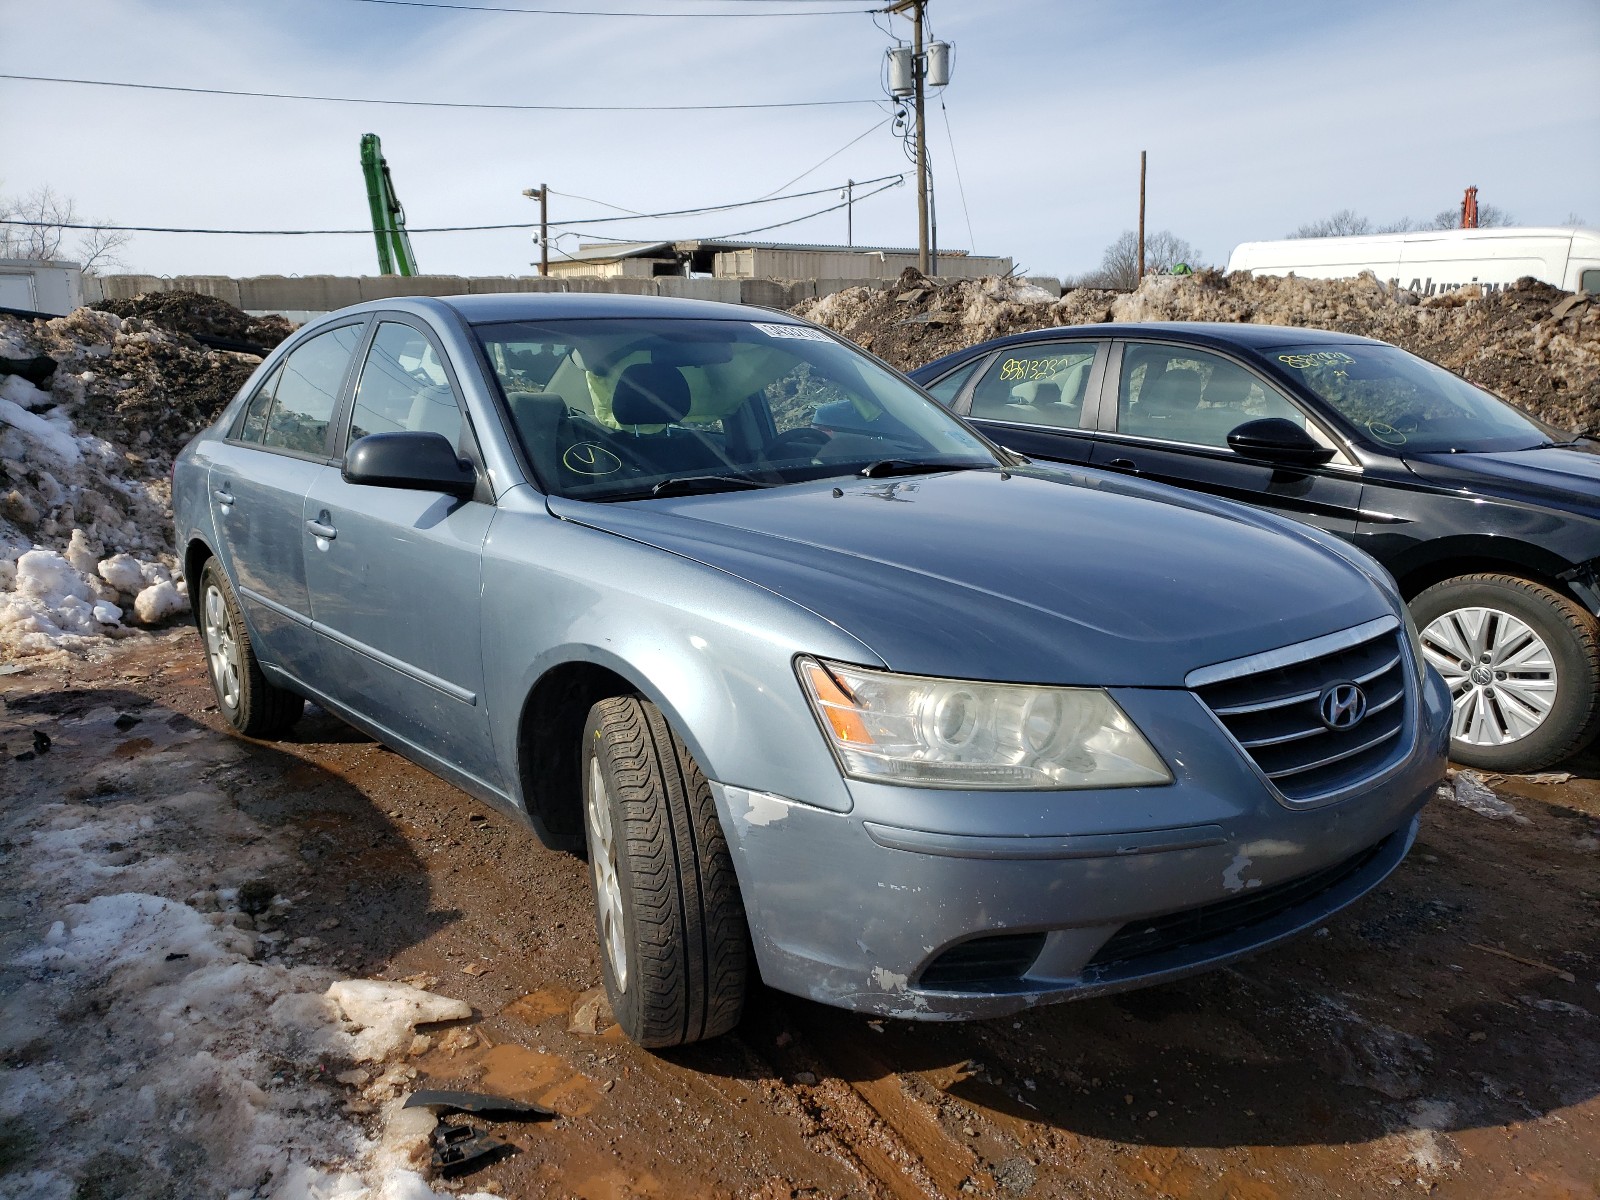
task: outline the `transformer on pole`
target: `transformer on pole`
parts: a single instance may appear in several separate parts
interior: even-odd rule
[[[918,186],[918,227],[919,270],[925,275],[936,273],[936,261],[930,254],[932,243],[930,223],[931,193],[926,145],[925,95],[927,87],[945,87],[950,79],[951,46],[944,42],[934,42],[924,46],[924,25],[928,0],[897,0],[884,10],[891,14],[909,14],[914,27],[911,46],[896,46],[887,51],[889,92],[896,100],[914,96],[916,162]]]

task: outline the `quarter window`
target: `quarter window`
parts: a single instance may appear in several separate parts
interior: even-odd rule
[[[948,408],[953,406],[956,396],[983,360],[981,354],[971,362],[947,374],[936,382],[927,386],[926,390]]]
[[[1169,347],[1134,343],[1126,346],[1118,394],[1117,431],[1121,433],[1225,449],[1229,432],[1246,422],[1263,418],[1284,418],[1306,428],[1306,415],[1280,393],[1240,366],[1216,355],[1186,347]],[[1309,431],[1321,441],[1320,433],[1313,427]]]
[[[382,322],[378,328],[361,373],[354,400],[350,439],[354,440],[376,432],[438,432],[460,450],[464,420],[436,351],[419,330],[398,322]]]
[[[1032,344],[1003,351],[994,359],[974,390],[970,414],[972,418],[1077,429],[1081,424],[1083,402],[1096,349],[1091,343]]]
[[[303,453],[324,454],[328,428],[341,385],[362,331],[360,324],[342,326],[309,339],[291,352],[280,368],[270,415],[266,418],[263,445]]]

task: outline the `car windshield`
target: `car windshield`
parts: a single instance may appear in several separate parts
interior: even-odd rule
[[[1564,435],[1522,413],[1490,393],[1429,362],[1393,346],[1355,343],[1340,346],[1308,345],[1278,347],[1263,353],[1328,403],[1349,422],[1383,444],[1413,452],[1478,452],[1528,449],[1564,439]]]
[[[1001,465],[994,448],[902,380],[840,341],[814,327],[749,320],[578,319],[481,325],[475,330],[503,391],[514,429],[543,486],[551,493],[576,499],[611,500],[760,487],[862,472],[878,475]]]

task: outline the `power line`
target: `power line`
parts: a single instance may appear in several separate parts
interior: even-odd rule
[[[445,3],[440,0],[349,0],[355,2],[377,5],[466,12],[503,13],[531,15],[552,15],[641,18],[728,18],[813,17],[835,15],[864,15],[874,11],[870,7],[783,12],[758,11],[680,12],[551,8],[534,8],[490,5]],[[797,0],[783,0],[791,3]]]
[[[891,115],[873,126],[847,143],[814,165],[793,178],[780,185],[769,196],[781,191],[812,173],[894,119]]]
[[[704,241],[721,241],[791,225],[840,210],[850,203],[857,203],[903,184],[904,176],[894,176],[894,181],[864,194],[854,197],[853,201],[845,201],[803,216],[764,226],[720,235],[710,238],[698,239]]]
[[[969,236],[969,250],[975,253],[975,243],[966,196],[954,145],[953,134],[948,116],[948,111],[941,96],[940,107],[943,115],[952,157],[952,161]]]
[[[137,233],[167,233],[209,235],[287,236],[371,235],[372,229],[229,229],[186,227],[161,227],[0,219],[0,225],[73,230],[96,230]],[[654,213],[637,213],[629,216],[580,218],[547,223],[551,228],[646,219],[661,219],[699,215],[824,194],[839,190],[836,186],[760,198],[756,200]],[[538,228],[538,222],[512,223],[434,227],[408,227],[407,233],[468,232]],[[904,175],[879,177],[859,183],[865,184],[893,181],[886,186],[897,186]]]
[[[485,103],[332,96],[238,90],[0,73],[0,79],[193,94],[410,107],[479,110],[589,112],[716,111],[878,105],[878,100],[823,100],[721,104],[574,105]]]

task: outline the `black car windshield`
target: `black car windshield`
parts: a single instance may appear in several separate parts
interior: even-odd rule
[[[1287,346],[1264,351],[1265,355],[1329,404],[1338,413],[1377,442],[1410,452],[1479,452],[1529,449],[1566,436],[1522,413],[1491,394],[1438,366],[1393,346],[1353,343]]]
[[[557,495],[588,500],[628,500],[775,485],[856,473],[893,459],[897,471],[996,467],[1002,463],[990,445],[898,377],[833,337],[810,326],[752,320],[584,319],[480,325],[475,330],[501,387],[515,431],[544,488]]]

